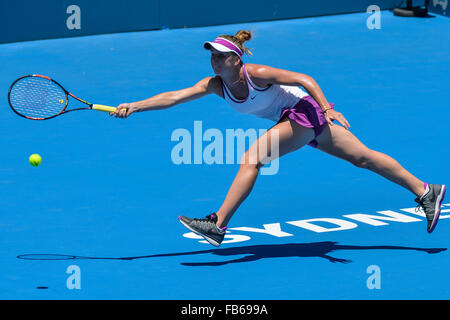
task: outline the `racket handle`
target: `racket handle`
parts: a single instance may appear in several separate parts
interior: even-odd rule
[[[117,108],[115,107],[108,106],[97,104],[93,104],[92,107],[92,109],[99,111],[108,112],[115,112]]]

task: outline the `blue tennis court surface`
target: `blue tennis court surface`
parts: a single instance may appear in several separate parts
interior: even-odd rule
[[[243,60],[309,74],[315,78],[327,98],[350,122],[352,132],[368,147],[390,155],[418,178],[431,183],[450,184],[448,162],[450,158],[448,120],[450,116],[450,24],[448,18],[400,18],[382,10],[381,30],[369,30],[366,25],[367,14],[363,13],[324,17],[199,28],[117,34],[6,44],[0,45],[0,87],[3,92],[0,111],[0,142],[3,152],[0,170],[0,299],[450,299],[449,262],[450,200],[444,201],[441,219],[433,234],[427,234],[425,219],[414,212],[414,195],[381,177],[308,147],[280,158],[277,175],[260,175],[251,194],[231,220],[226,240],[218,249],[198,241],[177,220],[178,216],[202,217],[219,208],[238,169],[239,164],[174,164],[170,155],[177,142],[170,139],[176,129],[184,128],[193,135],[196,121],[201,121],[202,130],[217,129],[225,136],[226,129],[267,129],[273,125],[270,121],[237,113],[218,97],[210,96],[162,111],[133,114],[129,119],[117,119],[100,112],[86,111],[73,112],[47,121],[32,121],[17,117],[8,106],[7,91],[12,81],[25,74],[43,74],[52,77],[76,95],[91,102],[112,105],[144,99],[162,92],[185,88],[212,74],[209,53],[202,48],[203,41],[244,29],[253,30],[254,38],[247,44],[254,55]],[[383,216],[383,212],[395,220],[358,221],[347,216],[358,214]],[[44,159],[39,167],[29,166],[28,156],[38,152]],[[78,271],[80,288],[69,289],[74,270]],[[318,219],[315,231],[304,227],[307,219]],[[347,222],[342,230],[329,231],[339,227],[329,221]],[[203,151],[210,142],[202,141]]]

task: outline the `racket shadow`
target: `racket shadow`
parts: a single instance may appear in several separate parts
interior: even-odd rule
[[[79,260],[83,259],[96,260],[132,260],[156,258],[160,257],[187,256],[207,254],[211,254],[224,257],[231,257],[231,260],[193,263],[186,262],[180,263],[185,266],[220,266],[233,263],[246,263],[263,259],[267,259],[293,257],[317,257],[322,258],[332,263],[348,263],[352,262],[351,260],[336,258],[329,254],[333,252],[343,250],[397,250],[418,251],[430,254],[435,254],[447,250],[447,248],[423,248],[399,246],[382,246],[384,245],[373,246],[341,245],[337,242],[325,241],[326,242],[304,243],[274,244],[270,245],[258,245],[216,249],[185,252],[156,254],[151,255],[128,257],[96,257],[78,256],[59,254],[24,254],[16,256],[18,259],[29,260]],[[233,258],[237,256],[241,256],[238,258]]]

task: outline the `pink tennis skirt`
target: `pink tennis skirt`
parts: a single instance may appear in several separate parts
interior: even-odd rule
[[[284,109],[280,117],[280,121],[284,116],[286,116],[300,125],[307,128],[313,128],[315,133],[315,137],[319,136],[322,132],[326,126],[327,122],[324,116],[320,107],[313,97],[308,95],[302,98],[294,107],[290,108]],[[315,138],[308,145],[317,148],[318,144]],[[330,107],[334,108],[334,103],[329,103]]]

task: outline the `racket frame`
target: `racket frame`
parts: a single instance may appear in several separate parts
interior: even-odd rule
[[[8,101],[9,105],[14,112],[18,115],[27,119],[36,120],[46,120],[54,118],[62,114],[78,110],[92,110],[92,109],[100,111],[109,112],[115,112],[116,108],[114,107],[106,106],[97,104],[93,104],[75,96],[75,95],[66,90],[64,87],[55,80],[47,76],[36,74],[31,74],[29,75],[25,75],[18,78],[12,83],[9,89],[8,94]],[[12,89],[16,83],[22,79],[28,77],[40,77],[51,81],[63,90],[65,94],[66,98],[65,104],[61,111],[58,113],[49,117],[41,118],[35,118],[23,115],[17,111],[16,111],[11,102],[10,95]],[[66,110],[69,100],[69,96],[70,96],[83,103],[89,106],[87,107],[70,109]]]

